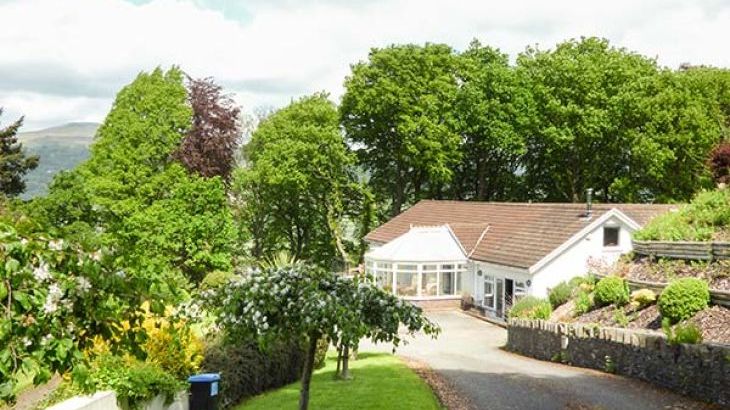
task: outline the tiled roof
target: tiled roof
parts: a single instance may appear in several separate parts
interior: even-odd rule
[[[520,268],[529,268],[598,218],[615,207],[638,224],[643,225],[653,217],[676,207],[676,205],[634,204],[593,204],[591,219],[585,217],[585,204],[577,203],[505,203],[458,201],[423,200],[394,218],[370,232],[364,239],[375,242],[386,243],[408,231],[413,226],[448,224],[472,259]]]

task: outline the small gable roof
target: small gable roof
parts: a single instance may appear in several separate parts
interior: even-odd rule
[[[618,215],[624,215],[641,227],[653,217],[677,207],[676,205],[640,204],[593,204],[591,218],[586,218],[585,204],[577,203],[512,203],[424,200],[370,232],[364,239],[372,242],[387,243],[409,231],[415,225],[448,225],[470,259],[527,269],[540,261],[602,216],[616,209]]]
[[[468,258],[464,250],[452,231],[445,225],[439,226],[430,226],[412,227],[406,232],[385,244],[367,253],[366,257],[374,260],[400,262],[432,262],[447,261],[451,262],[464,261]]]

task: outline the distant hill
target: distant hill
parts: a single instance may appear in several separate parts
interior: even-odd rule
[[[18,133],[19,139],[28,153],[40,156],[40,162],[38,167],[26,175],[26,181],[27,187],[25,193],[20,197],[27,199],[42,195],[47,192],[48,185],[54,175],[59,171],[71,169],[87,158],[89,154],[89,147],[100,124],[87,122],[76,122],[36,131]]]

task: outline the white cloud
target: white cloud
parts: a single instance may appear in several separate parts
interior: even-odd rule
[[[663,0],[595,2],[574,1],[548,2],[540,0],[502,2],[470,0],[439,1],[393,0],[347,3],[332,1],[254,1],[246,3],[246,15],[237,20],[202,1],[154,0],[139,6],[119,0],[24,0],[0,3],[0,105],[5,107],[7,116],[26,114],[27,130],[71,120],[101,120],[115,92],[139,71],[178,63],[193,76],[212,76],[233,91],[248,110],[258,105],[281,105],[298,96],[319,90],[330,91],[336,99],[341,93],[341,85],[351,63],[365,58],[370,47],[405,42],[444,42],[463,49],[474,36],[515,56],[528,44],[540,43],[545,49],[566,38],[588,35],[606,36],[615,44],[658,58],[660,63],[674,67],[683,62],[730,67],[730,50],[723,43],[730,35],[730,4],[713,0],[694,2]]]

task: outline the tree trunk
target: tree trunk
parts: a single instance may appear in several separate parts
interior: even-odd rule
[[[326,218],[328,227],[335,241],[336,248],[342,260],[343,266],[343,273],[346,274],[349,272],[349,258],[342,239],[343,236],[341,230],[339,220],[338,220],[336,211],[330,201],[327,201],[327,213]]]
[[[317,342],[320,335],[316,333],[309,335],[309,343],[308,350],[305,357],[302,376],[301,385],[299,405],[299,410],[308,410],[310,386],[313,370],[314,362],[317,346]]]
[[[339,377],[341,368],[342,358],[342,353],[343,349],[341,345],[336,344],[337,352],[337,365],[335,375],[335,379]]]
[[[340,378],[346,380],[350,378],[349,371],[349,345],[346,344],[344,347],[343,356],[342,366],[342,370],[340,376]]]
[[[403,182],[403,178],[399,173],[396,178],[397,178],[395,189],[393,193],[393,200],[391,204],[390,216],[394,217],[400,214],[402,206],[405,200],[405,183]]]

